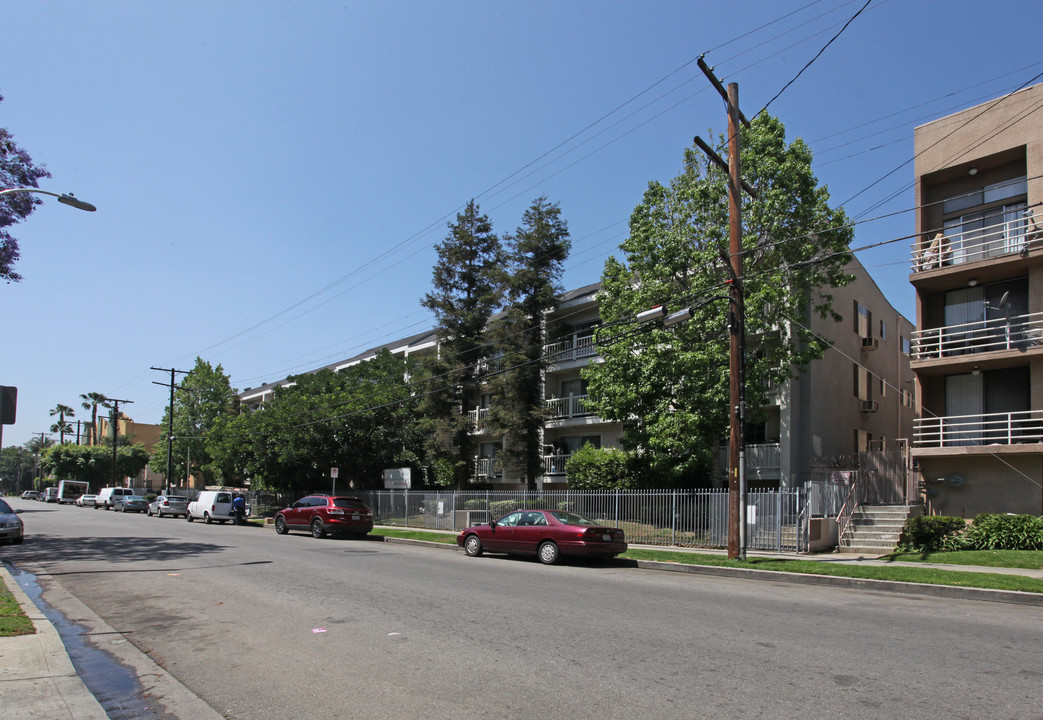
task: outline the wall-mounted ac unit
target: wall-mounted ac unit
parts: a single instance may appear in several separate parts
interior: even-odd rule
[[[861,343],[862,341],[861,347],[865,350],[873,350],[879,348],[879,338],[873,338],[863,337]]]
[[[879,408],[879,404],[878,401],[872,400],[862,400],[861,403],[861,412],[866,413],[877,412]]]

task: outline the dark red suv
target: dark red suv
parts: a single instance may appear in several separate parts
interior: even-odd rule
[[[292,506],[279,511],[275,518],[276,533],[285,534],[290,530],[308,530],[315,538],[322,538],[328,534],[347,535],[362,537],[373,529],[373,515],[369,508],[357,497],[343,496],[331,496],[323,494],[312,494],[294,502]]]

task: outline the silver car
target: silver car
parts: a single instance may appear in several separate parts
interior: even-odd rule
[[[187,509],[188,501],[186,497],[173,495],[160,495],[149,504],[147,512],[148,516],[157,515],[161,517],[168,515],[175,516],[187,516]]]
[[[22,544],[24,537],[24,527],[22,521],[18,516],[21,510],[15,510],[5,501],[0,498],[0,540],[6,540],[14,544]]]
[[[122,495],[117,497],[113,502],[113,510],[117,512],[147,512],[149,505],[147,499],[142,496],[134,495]]]

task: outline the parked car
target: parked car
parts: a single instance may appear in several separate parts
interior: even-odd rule
[[[75,504],[80,507],[95,507],[96,495],[94,494],[85,494],[76,499]]]
[[[186,497],[174,495],[160,495],[149,504],[147,512],[148,516],[157,515],[161,518],[166,515],[179,516],[187,516],[187,509],[188,501]]]
[[[40,494],[39,491],[33,490],[27,490],[22,493],[21,498],[26,499],[37,500]]]
[[[275,518],[275,528],[277,533],[286,534],[290,529],[310,531],[313,537],[321,538],[329,534],[361,537],[373,530],[373,516],[371,511],[358,497],[313,494],[294,502],[292,506],[279,511]]]
[[[478,556],[487,551],[492,552],[523,555],[536,555],[544,564],[554,564],[563,556],[612,558],[627,550],[624,530],[599,524],[573,512],[549,510],[518,510],[492,522],[467,528],[458,535],[457,542],[469,556]]]
[[[95,499],[95,509],[102,507],[107,510],[112,509],[115,501],[118,497],[133,495],[133,490],[128,488],[116,487],[105,487],[97,495]]]
[[[227,491],[202,491],[194,501],[188,503],[186,515],[186,519],[189,523],[196,519],[201,519],[206,523],[210,523],[215,520],[223,524],[232,518],[232,493]],[[246,514],[250,514],[248,508]]]
[[[147,512],[149,505],[148,501],[145,497],[137,495],[117,495],[113,502],[113,510],[119,512]]]
[[[5,540],[13,544],[22,544],[24,537],[24,526],[22,520],[17,516],[23,511],[14,509],[5,501],[0,498],[0,540]]]

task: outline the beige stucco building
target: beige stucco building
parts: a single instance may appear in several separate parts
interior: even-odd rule
[[[913,336],[912,357],[921,416],[917,421],[912,452],[924,484],[928,511],[971,518],[979,512],[1043,513],[1043,224],[1043,83],[920,126],[915,131],[915,163],[917,222],[910,279],[917,293],[917,331]]]

